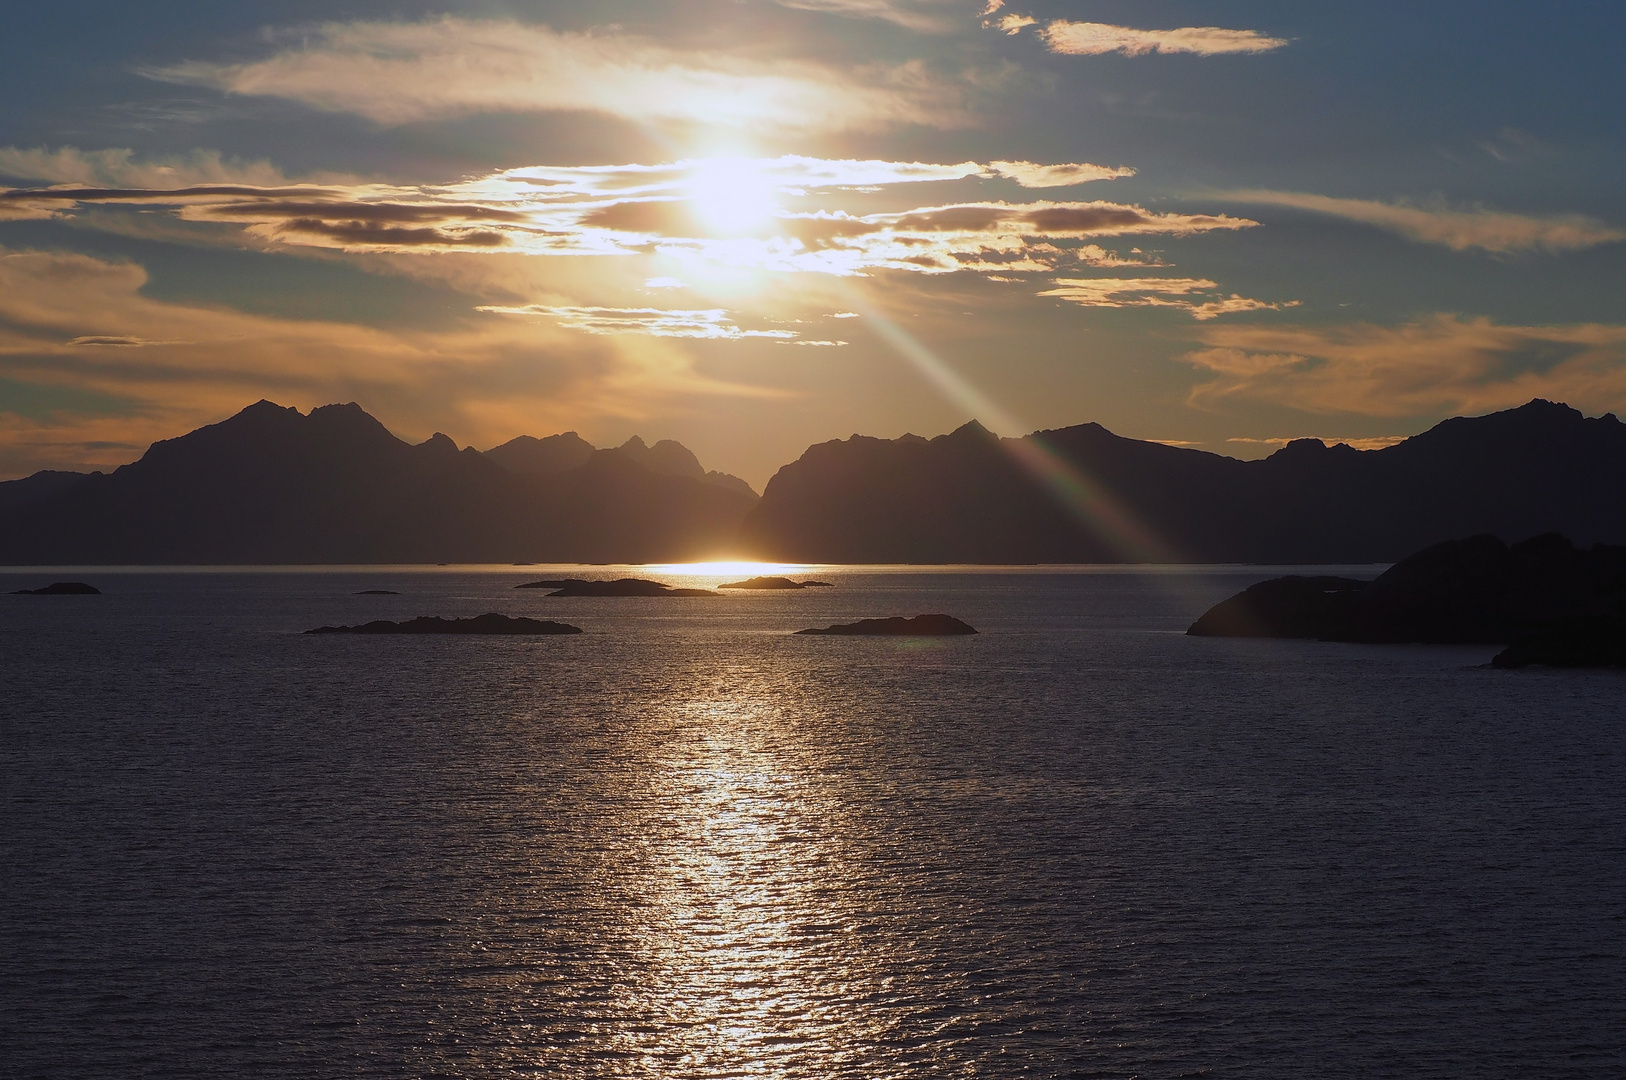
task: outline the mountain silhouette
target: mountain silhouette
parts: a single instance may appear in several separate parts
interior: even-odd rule
[[[725,553],[756,496],[693,477],[651,471],[625,455],[593,452],[577,466],[526,476],[439,433],[417,445],[406,444],[354,403],[316,408],[309,415],[262,400],[223,422],[154,444],[140,460],[108,474],[44,474],[0,485],[0,563],[277,563],[595,561],[677,561]]]
[[[1626,541],[1626,428],[1611,414],[1591,420],[1568,406],[1537,400],[1518,408],[1482,417],[1451,419],[1391,447],[1368,452],[1308,439],[1289,443],[1266,459],[1250,461],[1120,437],[1095,423],[1038,433],[1019,439],[999,439],[975,422],[931,440],[909,434],[892,441],[860,436],[815,445],[776,474],[741,529],[742,549],[760,558],[791,562],[938,563],[1116,562],[1168,557],[1195,562],[1330,563],[1389,562],[1452,537],[1485,533],[1509,540],[1558,531],[1584,544]],[[1160,552],[1142,547],[1102,521],[1100,493],[1159,543]],[[1047,482],[1028,463],[1037,460],[1050,472]]]
[[[855,437],[815,445],[776,474],[760,500],[738,479],[706,470],[680,443],[631,441],[599,450],[575,434],[517,439],[481,454],[439,433],[419,445],[406,444],[354,403],[316,408],[309,415],[262,400],[223,422],[153,445],[140,460],[108,474],[47,472],[0,485],[0,563],[652,562],[747,554],[782,562],[1108,562],[1171,558],[1195,562],[1320,563],[1390,562],[1452,537],[1486,534],[1509,540],[1557,531],[1581,544],[1626,542],[1626,428],[1611,414],[1593,420],[1564,405],[1538,400],[1511,411],[1448,421],[1391,447],[1369,452],[1302,439],[1257,462],[1123,438],[1094,423],[1002,440],[974,422],[936,439]],[[1105,506],[1137,529],[1102,525]]]

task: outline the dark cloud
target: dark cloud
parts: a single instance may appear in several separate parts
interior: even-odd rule
[[[360,246],[407,247],[423,247],[427,246],[492,248],[508,244],[508,238],[501,233],[488,230],[451,230],[431,227],[409,228],[387,225],[374,221],[353,220],[347,221],[330,221],[314,218],[297,218],[277,229],[278,234],[289,233],[321,236]]]

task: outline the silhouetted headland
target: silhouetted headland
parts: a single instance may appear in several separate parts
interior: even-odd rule
[[[796,631],[797,635],[864,636],[956,636],[978,634],[977,630],[959,619],[943,614],[923,614],[912,618],[896,617],[865,619],[853,623]]]
[[[397,591],[392,590],[378,589],[371,589],[367,590],[362,590],[356,593],[356,595],[399,595]]]
[[[833,587],[830,582],[810,581],[798,582],[788,578],[776,576],[756,576],[743,581],[721,584],[718,589],[765,590],[796,590],[813,587]]]
[[[403,622],[379,620],[356,626],[325,626],[305,631],[304,634],[451,634],[474,635],[566,635],[583,633],[579,627],[564,623],[520,617],[509,617],[494,612],[475,617],[450,620],[438,617],[421,617]]]
[[[54,582],[49,585],[34,589],[23,589],[14,591],[13,595],[101,595],[100,590],[86,583],[80,582]]]
[[[1287,577],[1261,582],[1211,608],[1188,629],[1189,634],[1203,636],[1311,638],[1342,642],[1464,644],[1513,644],[1493,661],[1499,666],[1613,666],[1626,662],[1626,547],[1598,545],[1582,551],[1561,535],[1545,534],[1510,546],[1489,534],[1434,545],[1399,562],[1371,582],[1335,577]]]

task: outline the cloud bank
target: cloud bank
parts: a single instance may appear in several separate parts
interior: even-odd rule
[[[969,162],[950,164],[785,157],[774,159],[707,159],[655,165],[520,168],[448,185],[301,184],[273,187],[217,183],[165,189],[72,186],[0,191],[0,211],[48,217],[89,203],[166,206],[185,221],[237,224],[260,241],[359,253],[500,252],[547,256],[666,255],[688,262],[767,271],[848,276],[886,269],[916,272],[1045,272],[1082,266],[1162,265],[1145,256],[1121,256],[1089,241],[1144,235],[1182,236],[1254,227],[1255,221],[1223,215],[1158,212],[1110,201],[983,201],[916,205],[905,210],[856,214],[840,206],[849,191],[868,193],[923,183],[977,178],[1009,180],[1027,188],[1046,188],[1129,175],[1132,170],[1081,163]],[[759,207],[758,217],[742,222],[714,220],[717,209],[729,215],[743,205]]]
[[[816,131],[872,130],[903,124],[954,126],[965,122],[955,88],[935,82],[919,64],[842,68],[811,61],[679,48],[618,31],[568,32],[511,20],[443,19],[414,23],[368,22],[328,23],[264,59],[242,63],[191,61],[143,70],[148,77],[174,83],[204,86],[235,94],[289,99],[324,111],[353,113],[388,126],[475,113],[591,111],[635,122],[681,122],[728,128]]]
[[[1400,417],[1495,410],[1515,406],[1538,396],[1598,412],[1626,406],[1626,326],[1590,323],[1550,326],[1506,326],[1484,319],[1442,314],[1396,327],[1360,323],[1331,327],[1216,326],[1200,332],[1206,347],[1182,358],[1209,377],[1191,392],[1192,404],[1213,406],[1228,399],[1264,401],[1316,413]]]

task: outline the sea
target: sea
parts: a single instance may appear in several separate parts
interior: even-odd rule
[[[531,578],[639,576],[710,587],[759,567],[14,568],[0,572],[0,1073],[12,1078],[1107,1078],[1598,1078],[1626,1076],[1626,672],[1492,669],[1494,649],[1196,638],[1182,632],[1208,605],[1289,567],[796,567],[835,587],[690,598],[557,598],[512,587]],[[586,632],[570,637],[305,636],[320,625],[491,612],[568,621]],[[792,631],[860,618],[940,612],[971,622],[978,636],[930,639],[795,636]],[[101,596],[10,595],[55,580],[90,581]]]

